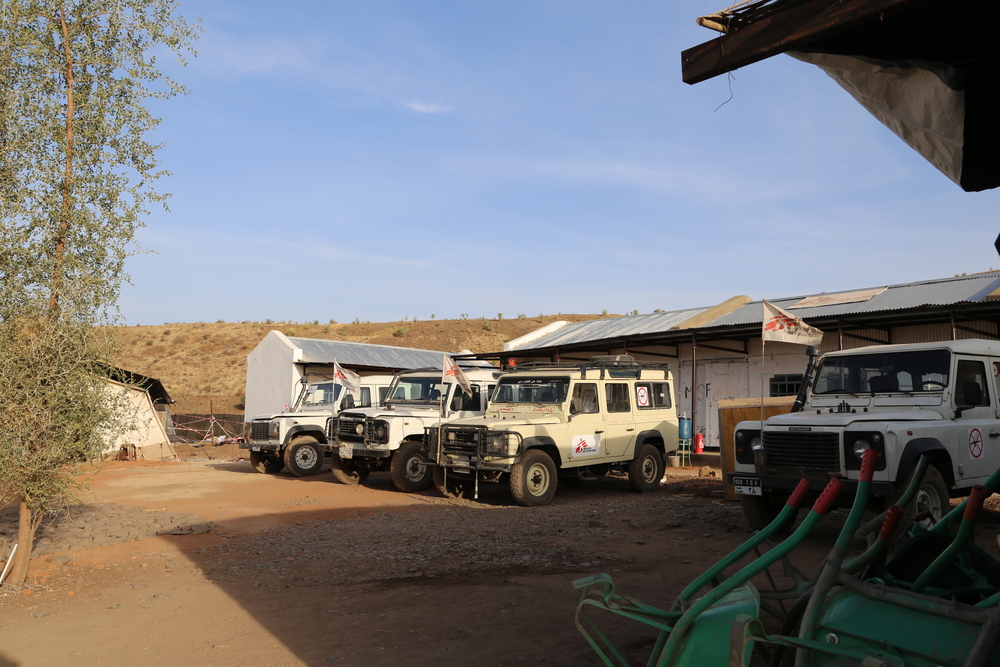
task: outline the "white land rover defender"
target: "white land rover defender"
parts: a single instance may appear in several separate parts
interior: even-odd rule
[[[500,482],[508,480],[513,498],[519,505],[534,506],[547,504],[556,492],[557,480],[568,485],[605,474],[615,467],[627,471],[629,482],[635,491],[646,492],[657,489],[664,474],[664,456],[676,450],[678,442],[678,422],[672,402],[672,377],[668,365],[636,362],[631,356],[599,356],[581,364],[528,364],[501,376],[485,416],[446,423],[428,429],[426,439],[431,444],[436,486],[443,495],[452,496],[478,491],[478,481]]]
[[[429,368],[403,372],[395,377],[389,389],[386,401],[380,408],[344,411],[327,423],[329,442],[336,442],[336,450],[331,463],[334,479],[345,484],[356,485],[364,482],[370,472],[389,468],[394,485],[403,492],[415,492],[428,488],[434,480],[423,437],[425,426],[445,420],[482,415],[500,372],[485,362],[463,362],[458,363],[471,384],[472,395],[466,394],[456,383],[442,382],[442,370]]]
[[[342,386],[331,381],[308,383],[307,378],[302,379],[302,389],[292,407],[286,412],[259,415],[251,422],[248,442],[239,444],[241,449],[250,449],[250,462],[259,473],[277,474],[286,467],[297,476],[315,475],[322,471],[325,458],[330,457],[331,451],[325,430],[327,421],[342,409],[379,404],[385,398],[392,376],[386,375],[362,376],[360,390],[355,394],[343,390]]]
[[[750,528],[761,529],[770,522],[801,477],[810,479],[812,492],[819,492],[832,477],[843,479],[849,489],[856,486],[863,453],[871,447],[880,453],[871,491],[888,503],[901,496],[921,455],[930,456],[931,464],[905,516],[928,511],[936,520],[949,510],[949,497],[966,496],[972,487],[983,482],[1000,464],[1000,405],[997,379],[1000,374],[1000,341],[968,340],[866,347],[829,353],[819,359],[814,382],[804,377],[803,411],[769,417],[761,430],[759,421],[743,421],[735,429],[735,472],[727,475],[741,499],[745,517]]]

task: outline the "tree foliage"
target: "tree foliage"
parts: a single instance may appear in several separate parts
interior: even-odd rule
[[[0,8],[0,506],[15,499],[21,506],[20,546],[8,581],[22,582],[41,510],[65,498],[73,488],[70,464],[92,458],[127,427],[128,416],[101,376],[101,362],[115,360],[117,343],[109,326],[117,320],[117,302],[128,256],[136,250],[135,235],[151,205],[166,205],[166,196],[153,188],[163,174],[156,159],[157,145],[148,138],[159,122],[146,107],[148,99],[170,97],[186,91],[157,68],[156,54],[174,52],[181,60],[199,30],[179,16],[173,0],[4,0]]]

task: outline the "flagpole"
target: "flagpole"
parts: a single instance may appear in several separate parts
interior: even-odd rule
[[[761,343],[761,353],[760,376],[760,391],[761,395],[760,408],[760,427],[763,428],[764,418],[764,379],[765,373],[764,369],[765,347],[765,342],[762,334]]]

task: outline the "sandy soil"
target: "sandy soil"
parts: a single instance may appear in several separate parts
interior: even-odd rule
[[[95,501],[198,514],[212,523],[209,534],[169,535],[115,546],[72,549],[68,563],[54,566],[52,554],[34,561],[25,590],[0,589],[0,667],[75,664],[124,665],[441,665],[598,665],[599,661],[574,627],[575,579],[601,571],[611,573],[621,591],[662,608],[709,564],[748,538],[736,503],[724,502],[717,478],[698,478],[696,470],[676,471],[659,493],[631,494],[621,477],[559,491],[551,504],[541,508],[515,508],[504,488],[483,487],[480,502],[442,499],[432,490],[419,495],[398,493],[386,476],[373,475],[365,488],[334,484],[329,473],[305,479],[257,474],[244,462],[203,461],[186,463],[112,462],[91,480]],[[633,662],[644,663],[654,633],[636,623],[618,622],[606,626]],[[832,515],[797,555],[796,563],[811,574],[832,542],[844,517]]]

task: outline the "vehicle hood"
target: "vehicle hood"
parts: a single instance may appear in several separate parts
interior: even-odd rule
[[[414,407],[387,409],[383,407],[379,408],[365,408],[344,410],[342,414],[347,415],[364,415],[365,417],[389,419],[395,417],[410,417],[426,419],[440,419],[440,410],[436,407]]]
[[[333,410],[315,410],[291,412],[267,413],[261,414],[254,417],[253,421],[265,420],[269,421],[276,418],[290,418],[327,417],[333,415]]]
[[[796,427],[845,427],[853,423],[866,422],[936,421],[944,420],[942,416],[938,411],[923,409],[901,409],[895,410],[849,413],[825,413],[819,414],[803,412],[771,416],[767,421],[767,426]]]

